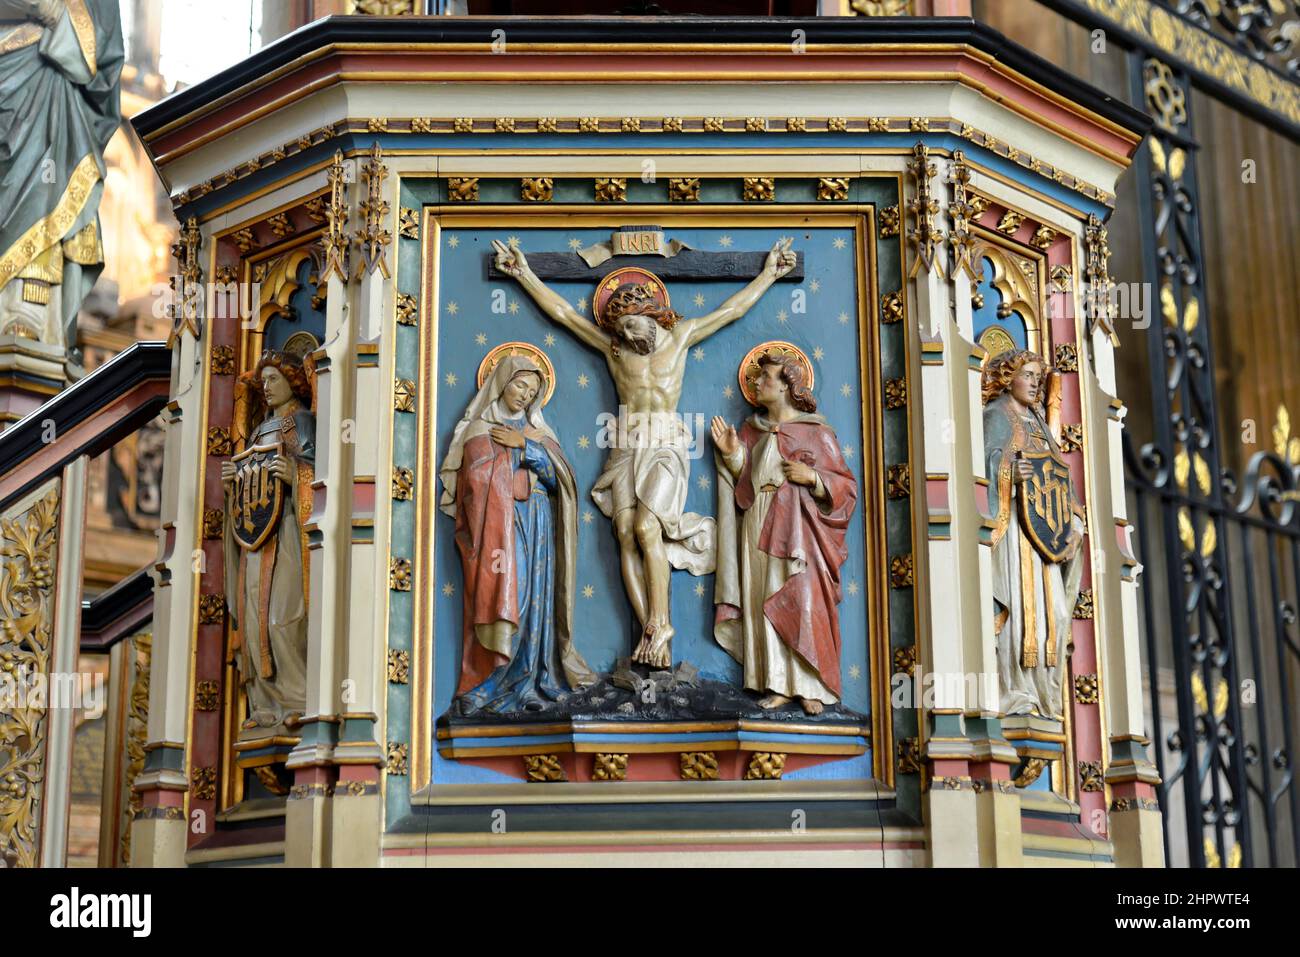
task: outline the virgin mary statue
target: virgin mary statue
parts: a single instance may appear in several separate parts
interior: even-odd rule
[[[576,488],[572,470],[541,410],[547,396],[547,379],[540,365],[527,355],[507,354],[497,362],[457,425],[440,472],[444,488],[439,507],[455,520],[455,538],[464,571],[462,664],[456,699],[462,715],[482,711],[497,713],[545,710],[566,699],[569,693],[593,683],[596,679],[571,640],[577,541]]]

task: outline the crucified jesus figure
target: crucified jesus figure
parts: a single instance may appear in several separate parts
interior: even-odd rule
[[[517,279],[546,315],[604,356],[630,427],[620,434],[592,491],[593,500],[613,522],[620,549],[621,571],[630,602],[643,630],[633,654],[633,661],[657,668],[672,667],[669,586],[672,567],[683,568],[698,576],[712,572],[715,564],[715,520],[684,511],[689,482],[690,431],[677,413],[688,350],[720,329],[746,314],[773,283],[791,271],[797,262],[788,238],[773,245],[760,274],[712,313],[684,322],[677,313],[662,305],[647,286],[629,282],[615,289],[594,324],[579,314],[571,304],[548,287],[532,272],[522,251],[494,241],[497,268]]]

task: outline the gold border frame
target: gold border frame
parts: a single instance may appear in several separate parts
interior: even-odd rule
[[[610,208],[568,204],[487,205],[442,203],[423,206],[421,241],[421,301],[420,382],[417,428],[416,473],[423,477],[416,500],[415,605],[413,612],[409,787],[413,804],[428,803],[441,787],[432,779],[433,728],[432,695],[436,622],[434,542],[430,517],[436,517],[437,481],[428,470],[435,455],[436,389],[424,386],[438,382],[436,356],[439,316],[437,293],[443,228],[506,226],[516,228],[555,227],[557,218],[570,227],[602,227],[637,224],[736,227],[790,225],[792,217],[803,217],[804,225],[853,227],[855,234],[855,267],[858,295],[860,400],[862,404],[863,484],[871,483],[871,516],[866,511],[868,494],[863,494],[865,583],[864,600],[868,602],[868,662],[871,703],[873,785],[893,788],[893,714],[888,693],[892,657],[888,607],[889,589],[884,494],[884,431],[880,405],[881,375],[875,205],[868,203],[825,205],[800,204],[760,207],[750,204],[700,205],[637,204]],[[900,180],[896,170],[861,177]],[[910,386],[909,350],[905,342],[903,367]],[[506,785],[483,785],[483,793],[491,797]],[[399,174],[399,178],[435,178],[433,173]]]

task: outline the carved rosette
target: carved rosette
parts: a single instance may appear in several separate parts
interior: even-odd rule
[[[592,779],[598,781],[625,780],[629,755],[624,753],[595,753],[593,760]]]
[[[552,754],[524,755],[523,760],[526,779],[530,782],[542,783],[547,782],[561,782],[566,780],[565,772],[558,755]]]
[[[698,202],[700,198],[701,179],[697,178],[677,178],[669,180],[668,198],[670,202]]]
[[[714,752],[681,752],[679,758],[681,779],[686,780],[717,780],[719,776],[718,762]]]
[[[781,779],[787,755],[783,753],[755,752],[751,757],[745,775],[745,780],[774,779]]]

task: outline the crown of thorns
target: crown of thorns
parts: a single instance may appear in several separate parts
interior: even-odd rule
[[[630,309],[647,302],[658,304],[655,294],[658,288],[653,282],[647,282],[642,284],[628,283],[623,284],[612,294],[607,302],[605,311],[612,319],[622,315]]]

